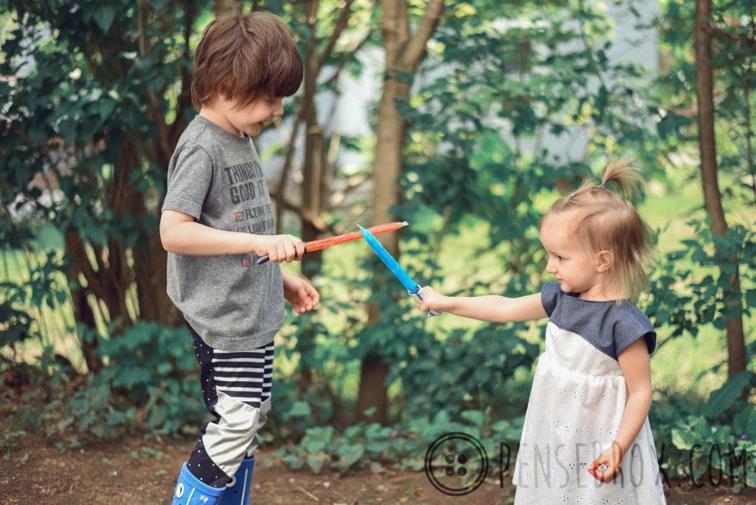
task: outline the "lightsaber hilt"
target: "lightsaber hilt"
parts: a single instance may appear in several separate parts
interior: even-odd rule
[[[409,292],[410,296],[416,301],[423,301],[424,299],[422,292],[422,289],[418,286],[417,290],[413,293],[414,292]],[[441,314],[441,313],[431,310],[430,309],[427,313],[428,318],[437,316]]]
[[[261,265],[268,262],[269,260],[269,255],[266,255],[259,257],[255,262],[256,265]]]
[[[256,265],[261,265],[267,263],[269,260],[269,255],[263,255],[265,256],[260,256],[255,262]],[[308,252],[306,246],[304,251],[305,255]]]

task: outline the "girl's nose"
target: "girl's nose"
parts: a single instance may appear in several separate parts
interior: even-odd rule
[[[548,260],[546,267],[546,271],[551,274],[557,273],[556,272],[557,270],[555,266],[554,261],[550,259],[551,260]]]

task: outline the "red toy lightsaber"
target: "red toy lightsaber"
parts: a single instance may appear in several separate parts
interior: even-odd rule
[[[305,243],[305,253],[315,252],[348,242],[363,239],[362,231],[357,231]],[[375,226],[368,228],[371,233],[376,234],[392,232],[408,225],[408,222],[404,221],[402,222],[393,222]],[[269,261],[269,255],[259,257],[256,261],[257,265],[263,264]]]

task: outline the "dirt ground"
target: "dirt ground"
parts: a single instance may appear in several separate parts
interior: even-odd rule
[[[61,452],[49,446],[39,437],[28,436],[17,441],[19,445],[0,455],[0,505],[82,505],[86,504],[129,505],[167,504],[181,463],[192,445],[192,440],[159,442],[130,439]],[[511,503],[514,491],[509,482],[511,475],[505,475],[505,487],[500,489],[497,478],[490,479],[474,492],[465,496],[446,496],[433,488],[423,472],[391,471],[376,475],[364,469],[341,477],[338,473],[313,474],[306,470],[292,471],[273,459],[270,448],[259,451],[251,503],[293,505],[301,504],[358,505],[410,504],[414,505],[489,504],[505,505]],[[669,505],[744,505],[756,503],[756,489],[749,489],[739,495],[732,494],[726,486],[715,488],[708,485],[695,490],[686,482],[673,482],[672,488],[666,490]]]

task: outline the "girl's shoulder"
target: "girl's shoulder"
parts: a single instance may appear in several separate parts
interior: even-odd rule
[[[648,317],[629,300],[592,301],[579,298],[577,293],[568,293],[561,290],[557,282],[546,283],[541,292],[542,303],[552,323],[561,329],[578,334],[604,353],[615,359],[629,345],[640,338],[645,338],[649,354],[653,352],[656,346],[656,333]]]

